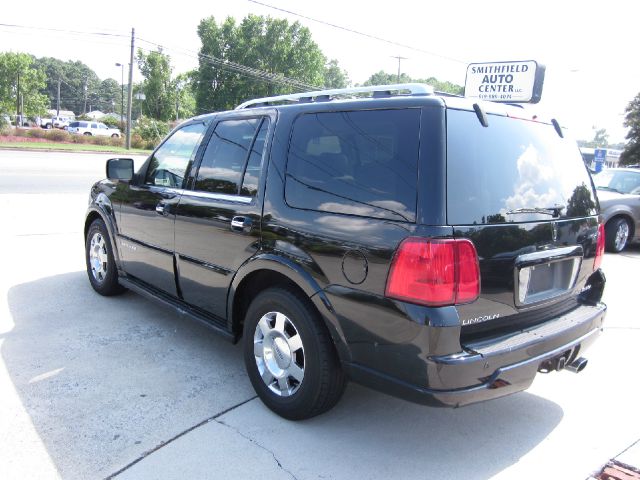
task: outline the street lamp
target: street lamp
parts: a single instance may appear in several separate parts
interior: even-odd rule
[[[121,128],[124,128],[124,64],[119,63],[115,63],[116,68],[117,66],[121,67]]]

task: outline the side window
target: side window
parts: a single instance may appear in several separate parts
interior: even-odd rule
[[[98,128],[98,125],[96,123],[92,123],[91,126],[91,128],[95,128],[94,129]]]
[[[285,197],[288,204],[297,208],[411,222],[415,221],[417,196],[417,169],[419,150],[420,109],[399,109],[344,112],[327,112],[301,115],[294,123],[286,169]]]
[[[207,126],[203,123],[199,123],[186,126],[173,133],[156,151],[150,161],[145,178],[145,184],[156,185],[177,188],[182,186],[186,170],[195,157],[197,150]]]
[[[196,190],[215,193],[253,195],[257,192],[258,180],[268,123],[268,119],[256,118],[220,121],[216,126],[205,152],[197,176],[195,186]]]

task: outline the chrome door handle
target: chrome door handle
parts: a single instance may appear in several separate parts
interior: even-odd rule
[[[165,204],[161,203],[158,203],[155,208],[156,212],[161,215],[164,215],[165,211]]]

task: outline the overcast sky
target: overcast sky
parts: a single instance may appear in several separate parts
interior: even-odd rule
[[[313,2],[289,0],[258,0],[263,3],[413,47],[405,48],[351,33],[282,12],[246,0],[157,2],[153,8],[150,3],[114,0],[85,3],[32,0],[27,3],[5,2],[0,22],[37,28],[15,28],[0,26],[0,51],[19,51],[66,60],[82,60],[103,79],[110,77],[120,81],[120,69],[115,63],[128,63],[130,28],[136,28],[137,46],[155,50],[147,41],[161,44],[172,58],[175,74],[197,66],[196,57],[200,44],[196,31],[200,19],[213,15],[219,21],[230,15],[240,20],[250,13],[298,20],[310,29],[315,40],[328,58],[336,58],[354,82],[363,82],[376,71],[397,72],[397,60],[391,56],[403,56],[402,71],[413,77],[435,77],[464,85],[467,62],[514,60],[535,60],[547,66],[541,109],[571,129],[575,138],[592,139],[594,126],[607,129],[611,142],[623,141],[626,132],[622,125],[625,107],[640,90],[640,64],[638,57],[637,19],[640,13],[640,3],[635,0],[582,1],[538,0],[429,2],[398,0],[387,2],[325,0]],[[97,36],[69,32],[103,32],[122,36]]]

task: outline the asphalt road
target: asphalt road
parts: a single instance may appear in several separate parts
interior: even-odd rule
[[[103,176],[105,160],[110,155],[0,151],[0,428],[0,479],[89,479],[115,476],[119,479],[298,478],[506,479],[537,478],[584,479],[640,439],[639,395],[637,361],[640,330],[636,302],[640,272],[640,249],[634,248],[620,255],[606,255],[603,264],[608,280],[605,301],[610,305],[605,332],[587,355],[590,364],[580,375],[562,372],[538,377],[528,392],[458,410],[425,408],[351,384],[338,406],[326,414],[304,422],[288,422],[274,415],[257,400],[243,368],[240,346],[230,344],[212,332],[133,293],[106,299],[91,291],[84,269],[82,225],[90,184]]]

